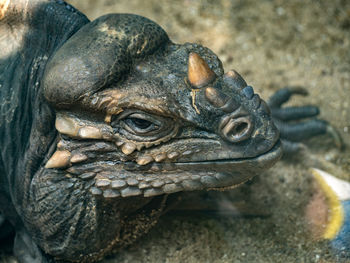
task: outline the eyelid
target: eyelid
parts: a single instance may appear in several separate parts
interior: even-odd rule
[[[129,128],[137,132],[138,133],[143,134],[141,133],[146,133],[158,130],[160,126],[149,121],[145,119],[138,118],[136,119],[140,119],[149,122],[150,124],[149,126],[145,128],[141,128],[137,127],[134,123],[135,127],[130,126],[130,124],[128,122],[129,119],[130,121],[136,117],[132,116],[131,118],[129,117],[124,120],[127,120],[123,122],[127,125],[128,125]]]
[[[152,119],[153,121],[153,118],[151,118],[152,114],[148,114],[147,112],[137,111],[126,110],[115,116],[118,121],[129,117],[136,118],[138,118],[148,120],[148,118]]]
[[[176,122],[171,118],[160,115],[153,114],[139,110],[135,109],[126,109],[126,110],[117,115],[112,116],[111,122],[110,124],[114,130],[115,133],[132,140],[139,141],[154,141],[175,132],[174,127],[176,126]],[[138,129],[137,125],[131,123],[133,118],[149,121],[151,124],[149,129]]]
[[[117,121],[120,121],[124,119],[131,118],[136,118],[145,120],[150,122],[158,126],[162,126],[162,120],[156,118],[164,118],[160,116],[156,116],[146,113],[148,112],[123,112],[118,116]]]
[[[137,113],[133,113],[129,115],[128,114],[127,118],[133,118],[145,120],[156,124],[155,121],[158,121],[154,118],[153,118],[150,116],[146,114]]]

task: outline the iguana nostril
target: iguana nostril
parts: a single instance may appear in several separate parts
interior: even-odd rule
[[[235,143],[240,142],[249,138],[253,130],[253,126],[249,118],[247,117],[240,117],[236,119],[230,118],[224,126],[222,127],[221,132],[222,136],[227,140],[233,143]]]

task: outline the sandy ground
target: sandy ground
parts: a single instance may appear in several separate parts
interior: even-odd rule
[[[224,214],[200,213],[173,213],[163,217],[158,224],[150,233],[133,245],[104,262],[342,262],[328,250],[328,242],[320,240],[316,241],[311,236],[305,214],[305,209],[313,193],[310,167],[319,167],[343,179],[350,180],[350,1],[345,0],[324,1],[288,1],[276,0],[272,1],[194,0],[171,1],[151,0],[146,1],[134,0],[73,0],[68,1],[93,19],[110,12],[141,14],[157,22],[166,30],[173,41],[178,43],[191,42],[198,42],[212,49],[222,59],[225,69],[236,69],[261,96],[266,98],[278,89],[287,85],[300,85],[309,89],[310,97],[294,97],[290,105],[312,104],[319,105],[321,109],[321,118],[329,121],[340,133],[347,147],[343,152],[336,149],[331,138],[322,136],[307,142],[308,149],[289,160],[282,161],[269,171],[255,179],[250,184],[224,194],[217,193],[215,198],[220,201],[218,206],[223,207]],[[227,207],[239,207],[243,212],[242,217],[225,213]],[[12,262],[13,258],[5,257],[3,262]]]

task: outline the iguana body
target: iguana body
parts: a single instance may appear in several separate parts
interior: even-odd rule
[[[0,210],[16,229],[15,252],[20,261],[27,262],[58,260],[94,262],[117,248],[130,243],[155,224],[164,207],[168,194],[183,191],[232,188],[273,165],[282,155],[279,132],[273,123],[267,106],[236,71],[228,71],[225,75],[220,61],[211,50],[196,44],[177,45],[171,42],[166,34],[157,24],[140,16],[124,14],[105,15],[92,22],[72,7],[61,1],[0,1],[0,98],[1,102],[0,127]],[[312,126],[297,130],[311,135],[324,132],[326,126],[316,120],[317,130]],[[285,97],[279,96],[272,101],[277,110]],[[314,109],[302,113],[298,118],[318,114]],[[294,91],[286,90],[288,96]]]

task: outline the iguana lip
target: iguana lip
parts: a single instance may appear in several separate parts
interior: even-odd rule
[[[254,176],[263,172],[275,164],[282,156],[282,147],[279,139],[272,148],[266,152],[255,157],[240,159],[217,160],[209,161],[204,161],[181,163],[182,162],[174,163],[173,167],[186,172],[195,171],[202,175],[200,180],[203,185],[206,185],[207,189],[222,188],[232,188],[250,179]],[[213,177],[217,180],[214,183]]]
[[[249,170],[260,172],[261,170],[265,170],[273,165],[277,161],[279,160],[282,155],[282,149],[280,140],[278,139],[274,145],[267,151],[257,156],[251,157],[242,158],[224,159],[218,159],[198,161],[174,162],[154,163],[145,166],[139,165],[133,162],[126,162],[124,168],[127,170],[146,170],[144,171],[154,170],[151,168],[156,168],[161,169],[165,171],[182,170],[187,171],[200,171],[225,172],[236,171],[237,166],[243,170]]]
[[[203,165],[222,164],[226,164],[244,162],[251,160],[253,161],[259,159],[260,162],[270,161],[271,160],[278,159],[281,157],[282,153],[282,149],[280,140],[276,140],[278,141],[266,152],[257,156],[251,157],[242,158],[224,159],[219,159],[200,161],[196,161],[190,162],[192,161],[186,162],[175,162],[175,164],[180,165],[194,165],[198,164]]]
[[[269,168],[281,157],[282,153],[281,142],[278,140],[272,148],[259,156],[242,159],[236,159],[188,162],[160,163],[153,163],[143,166],[138,165],[134,162],[126,162],[121,170],[115,170],[114,166],[110,164],[105,163],[104,171],[96,175],[94,186],[91,189],[93,195],[102,195],[107,198],[118,197],[127,197],[143,195],[145,197],[149,197],[183,191],[187,191],[232,188],[246,181]],[[111,169],[107,169],[109,165]]]
[[[236,181],[241,182],[250,178],[255,175],[260,173],[269,168],[274,164],[281,158],[282,154],[282,147],[279,139],[272,148],[266,152],[255,157],[244,158],[230,159],[222,159],[206,161],[186,162],[177,162],[172,164],[174,168],[180,169],[186,171],[208,171],[225,174],[232,178],[236,178],[233,180]]]
[[[234,187],[248,180],[254,176],[261,173],[269,168],[279,160],[282,154],[281,140],[277,140],[274,146],[266,152],[255,157],[251,157],[243,159],[235,159],[206,161],[186,162],[162,163],[163,164],[154,163],[150,164],[147,168],[143,166],[128,165],[124,166],[125,171],[131,171],[142,174],[146,177],[149,177],[150,181],[144,189],[141,183],[136,187],[143,188],[136,191],[138,195],[143,195],[146,197],[182,191],[189,191],[205,189],[224,189]],[[152,182],[163,186],[155,186]],[[123,197],[123,189],[121,193]]]

